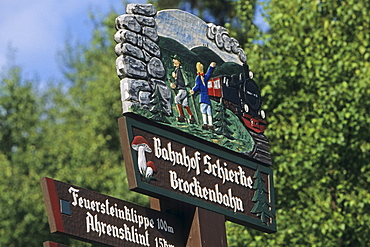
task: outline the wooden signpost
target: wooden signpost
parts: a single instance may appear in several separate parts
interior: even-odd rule
[[[258,86],[248,65],[246,55],[236,39],[232,38],[224,27],[205,22],[192,14],[179,10],[165,10],[157,12],[152,4],[127,4],[126,14],[117,17],[115,22],[117,33],[113,36],[117,43],[115,50],[117,55],[116,68],[120,83],[123,117],[118,120],[119,131],[129,186],[131,190],[151,196],[151,210],[124,201],[47,178],[41,179],[51,231],[90,242],[114,246],[144,246],[167,247],[173,246],[204,247],[227,247],[225,219],[233,222],[268,233],[276,233],[276,223],[274,189],[269,142],[264,133],[267,125]]]

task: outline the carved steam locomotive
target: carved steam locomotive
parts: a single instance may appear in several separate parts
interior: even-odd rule
[[[247,65],[244,65],[244,74],[228,76],[219,76],[211,78],[208,82],[208,93],[211,99],[218,101],[222,100],[223,104],[236,115],[247,128],[257,133],[263,133],[267,125],[265,119],[265,113],[261,108],[261,97],[259,89],[256,83],[253,79],[253,73],[249,70]]]

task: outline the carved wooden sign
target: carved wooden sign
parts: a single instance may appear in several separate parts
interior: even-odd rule
[[[125,14],[116,17],[115,51],[117,55],[116,66],[120,82],[122,106],[124,117],[119,120],[122,147],[131,189],[150,195],[173,198],[226,215],[229,220],[267,232],[276,232],[273,184],[269,143],[264,133],[267,124],[265,118],[259,88],[247,63],[247,57],[237,40],[230,36],[227,30],[223,27],[208,23],[189,13],[179,10],[165,10],[157,12],[152,4],[128,4]]]
[[[111,246],[128,246],[132,247],[147,246],[185,246],[183,237],[183,231],[180,220],[174,216],[159,212],[95,192],[48,178],[42,178],[41,181],[49,222],[51,232],[65,235],[74,238],[97,244],[103,244]],[[50,244],[46,246],[62,246]]]
[[[236,39],[232,38],[224,27],[208,24],[192,14],[179,10],[164,10],[157,13],[153,5],[145,4],[128,4],[127,13],[116,18],[116,24],[117,32],[114,37],[117,44],[115,50],[118,57],[116,61],[117,73],[121,81],[121,96],[123,113],[131,112],[172,127],[261,161],[267,165],[271,164],[268,140],[263,134],[266,127],[265,114],[261,107],[261,97],[258,87],[246,62],[246,55]]]
[[[198,140],[187,134],[179,132],[170,132],[161,125],[154,124],[140,117],[124,117],[119,119],[119,124],[129,185],[132,190],[159,198],[167,197],[188,203],[225,215],[228,220],[267,232],[276,232],[272,171],[270,168],[249,160],[242,156],[225,150],[220,150],[219,146]]]

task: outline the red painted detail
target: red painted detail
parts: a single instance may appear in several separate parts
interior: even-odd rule
[[[257,133],[262,133],[265,131],[266,127],[266,121],[265,121],[261,119],[253,118],[251,115],[247,114],[244,113],[241,119],[246,127],[256,132]]]
[[[209,96],[222,97],[221,80],[221,78],[213,78],[208,80],[208,92]]]
[[[57,194],[55,186],[55,180],[48,178],[46,178],[46,182],[47,184],[50,201],[54,219],[55,223],[56,231],[59,232],[64,232],[64,226],[62,218],[60,205],[60,201]]]

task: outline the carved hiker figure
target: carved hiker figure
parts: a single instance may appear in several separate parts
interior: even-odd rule
[[[208,93],[208,81],[217,63],[213,62],[212,62],[209,67],[206,74],[204,74],[204,66],[199,61],[196,65],[197,72],[197,76],[195,80],[195,87],[189,92],[192,94],[199,92],[200,94],[200,99],[199,97],[202,116],[203,122],[202,129],[207,130],[214,130],[212,118],[212,113],[211,104]]]
[[[192,125],[196,121],[190,108],[188,102],[188,95],[187,88],[186,90],[187,85],[183,72],[180,60],[178,55],[174,55],[173,57],[172,55],[173,63],[175,69],[172,73],[172,77],[175,79],[174,83],[171,83],[171,88],[174,89],[178,89],[177,96],[176,94],[175,101],[179,114],[178,121],[181,122],[185,122],[186,120],[182,107],[184,107],[187,111],[190,117],[189,121]]]

